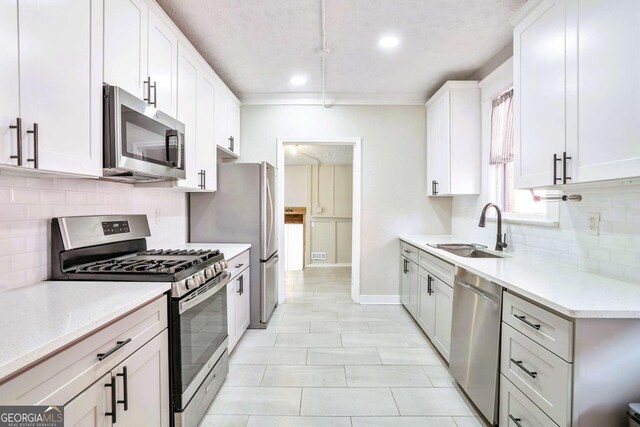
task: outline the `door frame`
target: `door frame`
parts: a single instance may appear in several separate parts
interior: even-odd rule
[[[278,245],[279,254],[284,254],[284,216],[285,202],[284,198],[285,178],[285,145],[331,145],[342,146],[347,145],[353,147],[353,200],[352,223],[352,246],[351,279],[351,299],[358,304],[360,300],[360,283],[361,223],[361,173],[362,169],[361,158],[361,137],[311,138],[287,138],[276,138],[277,152],[277,165],[278,169],[277,178],[277,211],[278,219],[277,223],[279,240]],[[285,297],[285,288],[284,284],[285,276],[284,262],[280,262],[278,269],[278,303],[284,303]]]

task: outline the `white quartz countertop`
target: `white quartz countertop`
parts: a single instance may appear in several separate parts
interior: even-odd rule
[[[464,258],[427,245],[446,243],[474,243],[450,236],[404,235],[399,239],[429,253],[499,284],[505,288],[539,303],[569,317],[576,318],[640,318],[640,285],[599,275],[552,263],[535,260],[507,253],[507,258]]]
[[[140,282],[46,281],[32,285],[8,290],[0,293],[0,311],[2,318],[0,325],[0,380],[28,366],[101,327],[153,300],[170,289],[170,283]]]
[[[208,249],[213,250],[217,249],[221,251],[224,255],[227,261],[232,259],[251,248],[251,244],[240,244],[218,243],[185,243],[176,247],[176,249]]]

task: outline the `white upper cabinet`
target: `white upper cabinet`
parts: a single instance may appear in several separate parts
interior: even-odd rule
[[[104,6],[104,82],[119,87],[132,94],[142,99],[148,97],[147,73],[148,6],[144,0],[107,0]]]
[[[479,194],[481,181],[481,115],[480,90],[476,81],[449,81],[426,103],[427,111],[427,166],[428,194],[432,196],[446,196],[472,194]]]
[[[222,149],[224,154],[236,158],[240,155],[240,107],[236,102],[223,92],[222,87],[216,92],[215,111],[215,137],[216,145]]]
[[[640,175],[640,83],[636,76],[640,63],[640,56],[631,53],[640,50],[640,3],[635,0],[622,0],[614,2],[603,0],[539,0],[527,3],[515,19],[514,42],[514,76],[516,108],[515,123],[516,149],[516,187],[527,188],[635,177]]]
[[[177,35],[164,21],[161,17],[150,11],[148,25],[148,75],[151,94],[151,102],[160,110],[172,116],[176,115],[176,68],[178,49],[178,40]]]
[[[2,97],[0,104],[0,164],[17,165],[17,159],[11,156],[17,156],[18,148],[18,126],[20,112],[19,107],[19,64],[18,41],[18,7],[17,0],[5,0],[0,3],[0,93]]]
[[[640,176],[640,80],[638,76],[640,68],[640,2],[636,0],[569,0],[567,10],[568,33],[567,68],[569,86],[568,108],[567,151],[572,158],[568,163],[570,182],[583,182]]]
[[[544,0],[522,21],[516,27],[514,31],[514,94],[516,114],[514,118],[515,134],[515,160],[516,186],[526,188],[552,185],[562,181],[554,181],[554,169],[556,173],[555,178],[561,179],[561,161],[554,161],[554,155],[561,160],[565,146],[565,69],[566,65],[565,50],[565,0]]]
[[[102,30],[102,20],[103,4],[101,0],[63,0],[55,1],[19,1],[20,101],[20,115],[22,119],[22,140],[24,165],[50,171],[99,176],[102,168]]]
[[[181,43],[178,44],[178,78],[177,87],[178,91],[177,114],[177,119],[185,125],[185,158],[186,180],[178,180],[178,186],[196,189],[199,189],[200,179],[197,157],[197,86],[198,82],[197,61],[191,53],[189,48]]]
[[[215,130],[214,121],[215,85],[213,77],[209,71],[203,67],[199,68],[197,94],[197,132],[196,153],[197,168],[199,176],[198,184],[200,189],[206,191],[215,191],[217,188],[217,176],[216,145],[214,139]]]

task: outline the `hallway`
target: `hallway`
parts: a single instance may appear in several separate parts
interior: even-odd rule
[[[286,273],[286,302],[277,308],[267,330],[248,330],[231,356],[229,376],[202,423],[201,427],[411,427],[479,427],[483,425],[454,384],[440,358],[405,310],[400,305],[357,305],[350,300],[350,268],[310,268],[305,271]]]

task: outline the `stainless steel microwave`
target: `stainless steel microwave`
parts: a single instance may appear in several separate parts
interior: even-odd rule
[[[185,125],[131,94],[117,87],[105,84],[103,88],[103,178],[128,182],[147,182],[182,179],[186,178],[185,167]]]

